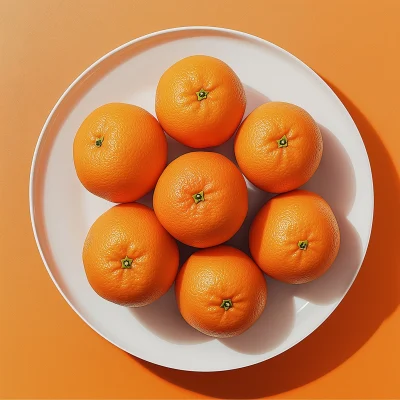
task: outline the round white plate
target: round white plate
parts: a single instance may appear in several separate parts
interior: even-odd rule
[[[33,159],[30,186],[30,202],[32,223],[37,244],[45,265],[57,288],[77,314],[98,333],[121,349],[150,362],[177,369],[197,371],[215,371],[239,368],[266,360],[287,350],[315,330],[331,313],[343,298],[358,273],[369,241],[373,215],[373,185],[368,157],[358,130],[344,106],[328,86],[308,67],[292,55],[267,41],[244,33],[219,28],[189,27],[162,31],[136,39],[114,50],[93,64],[74,81],[57,103],[48,118],[41,133]],[[138,309],[125,308],[106,301],[96,295],[87,282],[81,259],[82,246],[90,226],[100,214],[113,205],[92,195],[83,188],[75,173],[72,156],[72,144],[75,133],[86,116],[96,107],[109,102],[125,102],[139,105],[154,114],[155,89],[160,76],[169,66],[182,58],[194,54],[205,54],[220,58],[232,67],[245,85],[248,102],[246,115],[259,105],[270,100],[291,102],[305,108],[321,126],[324,142],[324,154],[318,171],[305,187],[322,195],[332,207],[340,225],[342,244],[338,257],[331,269],[321,278],[309,284],[295,286],[283,284],[269,279],[269,295],[266,310],[258,322],[241,336],[222,340],[212,339],[194,330],[180,317],[172,290],[152,305]],[[229,243],[247,250],[246,236],[250,221],[261,206],[271,195],[262,192],[249,185],[250,212],[244,226]],[[189,149],[169,139],[169,161]],[[233,145],[231,141],[215,149],[233,159]],[[192,250],[181,246],[182,261]],[[151,194],[141,200],[151,206]]]

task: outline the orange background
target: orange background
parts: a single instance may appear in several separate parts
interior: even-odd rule
[[[200,398],[204,397],[241,398],[267,397],[288,398],[400,398],[400,188],[399,180],[400,166],[400,0],[341,1],[285,0],[264,1],[240,0],[73,1],[51,0],[0,0],[0,255],[0,398]],[[336,92],[350,112],[363,137],[371,160],[375,189],[376,212],[370,247],[358,278],[343,302],[323,326],[296,347],[270,361],[241,370],[213,374],[185,373],[158,367],[136,359],[113,346],[94,332],[72,311],[53,285],[41,261],[31,231],[28,206],[28,180],[32,154],[43,123],[54,104],[72,80],[94,61],[120,44],[152,31],[183,25],[210,25],[233,28],[260,36],[290,51],[318,72]]]

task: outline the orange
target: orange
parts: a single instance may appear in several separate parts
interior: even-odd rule
[[[167,143],[162,128],[154,117],[142,108],[132,105],[120,103],[110,103],[102,106],[93,111],[83,122],[76,134],[73,147],[74,163],[78,177],[85,188],[94,194],[113,202],[130,202],[140,198],[153,189],[167,161]]]
[[[309,282],[317,278],[327,271],[334,261],[338,253],[340,242],[339,228],[335,217],[328,203],[321,197],[314,193],[302,190],[296,190],[273,198],[265,204],[256,216],[250,229],[249,242],[251,254],[256,262],[264,272],[274,278],[287,283],[297,284]]]
[[[116,205],[100,216],[94,223],[90,229],[84,244],[83,253],[83,262],[88,280],[93,289],[102,297],[110,301],[121,305],[134,307],[146,305],[154,301],[164,294],[171,286],[177,274],[179,259],[178,247],[175,241],[160,224],[152,210],[146,206],[136,203]]]
[[[212,248],[201,250],[193,254],[184,265],[178,275],[175,289],[179,309],[184,319],[193,327],[206,335],[223,338],[235,336],[241,334],[255,323],[265,308],[267,296],[267,288],[265,279],[261,271],[247,255],[239,250],[228,246],[220,246]]]
[[[257,108],[247,117],[238,130],[234,146],[236,159],[240,168],[246,177],[256,186],[263,190],[274,193],[280,193],[296,189],[308,181],[317,169],[321,159],[323,147],[322,138],[318,125],[306,111],[299,107],[292,104],[280,102],[271,102],[262,105]]]
[[[238,231],[246,216],[248,208],[248,199],[246,183],[241,173],[231,161],[218,153],[206,152],[195,152],[182,155],[167,166],[160,178],[154,191],[153,204],[156,215],[162,224],[173,237],[188,245],[202,248],[217,245],[229,239]]]
[[[158,119],[166,132],[176,140],[190,147],[201,148],[220,145],[231,137],[240,123],[246,108],[246,100],[244,88],[235,72],[226,64],[217,58],[201,55],[197,55],[182,59],[166,70],[160,79],[157,87],[155,108]]]

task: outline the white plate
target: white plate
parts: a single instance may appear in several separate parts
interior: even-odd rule
[[[267,41],[239,32],[219,28],[189,27],[162,31],[136,39],[116,49],[100,59],[77,78],[58,101],[48,118],[41,133],[33,159],[30,186],[30,202],[32,223],[37,244],[45,265],[57,288],[79,316],[97,332],[112,343],[135,356],[160,365],[183,370],[210,371],[234,369],[264,361],[285,351],[314,331],[331,313],[343,298],[357,274],[367,249],[373,217],[373,186],[369,162],[363,142],[353,121],[343,105],[329,87],[308,67],[292,55]],[[322,195],[331,205],[338,219],[341,231],[342,245],[336,262],[322,278],[307,285],[290,286],[269,279],[269,295],[267,308],[260,320],[249,330],[239,337],[221,340],[211,339],[190,328],[179,315],[172,290],[154,304],[140,309],[129,309],[107,302],[95,294],[87,282],[81,259],[81,250],[87,231],[96,218],[113,205],[86,192],[76,177],[72,156],[72,146],[74,135],[84,118],[96,107],[109,102],[125,102],[139,105],[154,114],[155,89],[159,78],[165,69],[180,59],[193,54],[206,54],[220,58],[232,67],[245,85],[248,101],[246,115],[257,106],[269,100],[292,102],[306,109],[321,126],[324,140],[324,153],[320,167],[306,187]],[[243,228],[230,242],[243,249],[247,248],[246,235],[250,220],[270,196],[249,186],[250,206],[249,217]],[[185,147],[169,139],[169,160],[187,151]],[[216,149],[233,159],[232,140]],[[142,200],[151,205],[151,194]],[[184,258],[191,249],[181,248]]]

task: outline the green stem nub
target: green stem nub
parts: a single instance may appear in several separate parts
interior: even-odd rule
[[[286,135],[284,135],[281,139],[277,140],[278,145],[278,149],[279,148],[287,147],[288,145],[288,140]]]
[[[226,299],[228,300],[222,300],[222,302],[220,306],[220,308],[224,308],[225,312],[226,311],[233,307],[233,304],[231,299]]]
[[[205,91],[204,89],[199,90],[201,91],[196,92],[198,102],[199,101],[206,99],[208,94],[209,94],[209,91]]]
[[[95,142],[96,147],[101,147],[104,140],[104,136],[101,137],[96,139]]]
[[[192,198],[194,199],[195,204],[199,204],[198,203],[205,200],[204,193],[204,191],[202,191],[193,195],[192,194]]]
[[[298,242],[298,246],[300,249],[301,250],[306,250],[308,246],[308,240],[303,240],[305,241],[300,241]]]
[[[122,269],[128,269],[132,268],[133,261],[134,260],[127,257],[129,256],[127,256],[123,259],[121,259],[121,263]]]

